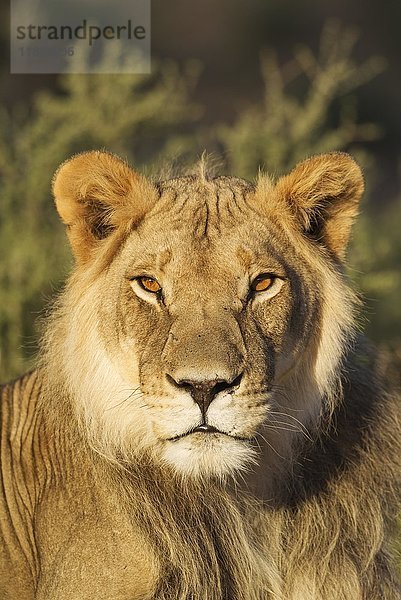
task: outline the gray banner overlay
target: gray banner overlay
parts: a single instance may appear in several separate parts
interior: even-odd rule
[[[117,4],[108,0],[21,0],[11,0],[10,46],[10,73],[149,73],[151,68],[150,59],[150,0],[119,0]]]

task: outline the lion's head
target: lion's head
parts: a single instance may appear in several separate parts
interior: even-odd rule
[[[309,158],[275,184],[266,176],[261,176],[255,185],[234,177],[208,177],[202,168],[195,174],[153,184],[135,172],[124,162],[109,153],[91,152],[75,156],[61,166],[54,178],[54,192],[59,213],[66,225],[77,264],[62,299],[56,320],[50,328],[49,347],[62,349],[53,356],[53,367],[75,407],[93,448],[116,461],[132,461],[145,454],[184,476],[225,476],[271,452],[275,456],[287,453],[306,426],[313,427],[324,411],[330,410],[331,395],[344,349],[351,335],[353,296],[343,279],[341,263],[364,184],[360,169],[347,154],[335,153]]]

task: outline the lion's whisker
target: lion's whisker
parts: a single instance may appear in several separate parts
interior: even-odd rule
[[[283,460],[285,460],[285,457],[282,456],[266,438],[264,435],[259,432],[257,432],[256,436],[261,438],[267,445],[277,456]],[[261,449],[261,446],[258,444],[260,449]],[[257,442],[258,443],[258,440],[256,440]]]
[[[145,395],[141,392],[139,387],[136,387],[129,395],[129,396],[118,403],[112,406],[105,409],[105,412],[119,407],[121,406],[129,400],[133,401],[133,400]]]

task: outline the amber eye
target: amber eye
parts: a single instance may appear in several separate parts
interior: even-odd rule
[[[273,284],[275,280],[275,276],[268,274],[262,274],[260,275],[254,279],[251,285],[251,289],[257,292],[260,292],[268,290]]]
[[[147,291],[153,293],[158,293],[161,289],[161,287],[159,283],[154,279],[150,277],[148,277],[142,276],[144,277],[139,277],[138,280],[139,284]]]

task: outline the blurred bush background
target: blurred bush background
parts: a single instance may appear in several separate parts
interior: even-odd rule
[[[309,154],[332,150],[348,150],[360,161],[366,172],[367,190],[349,256],[350,274],[365,297],[365,323],[369,336],[384,349],[385,365],[399,378],[401,362],[401,237],[398,232],[401,224],[400,160],[400,63],[401,43],[398,31],[401,14],[401,4],[380,5],[370,0],[292,3],[288,0],[244,1],[153,0],[152,7],[153,70],[151,75],[9,75],[8,56],[8,16],[6,7],[0,8],[0,44],[2,51],[0,77],[0,379],[8,380],[32,366],[38,338],[37,318],[52,295],[61,285],[71,265],[71,256],[50,195],[51,177],[59,163],[74,153],[91,148],[106,148],[123,156],[148,174],[171,162],[191,164],[206,149],[220,164],[219,170],[253,180],[259,167],[278,175]]]

